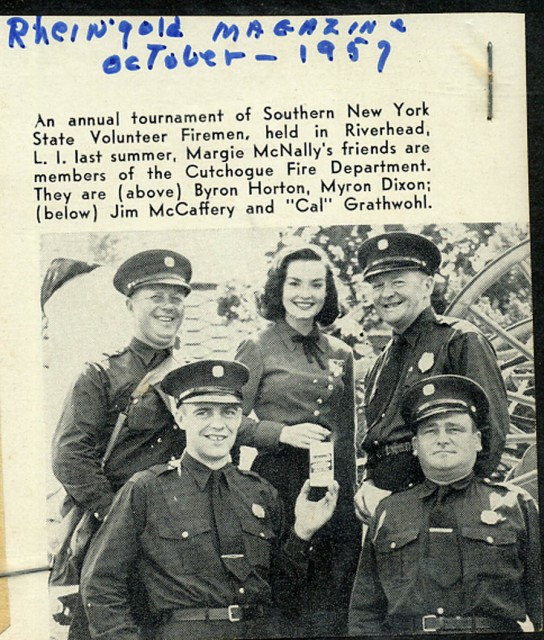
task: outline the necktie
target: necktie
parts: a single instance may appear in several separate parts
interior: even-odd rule
[[[462,572],[460,551],[457,536],[457,524],[451,501],[454,490],[447,486],[439,486],[435,496],[435,500],[429,514],[429,541],[427,563],[428,577],[445,588],[453,585],[461,578]]]
[[[315,361],[323,371],[326,367],[320,357],[323,352],[318,344],[319,338],[319,332],[315,326],[308,335],[297,334],[292,337],[292,342],[302,344],[303,350],[309,363],[315,360]]]
[[[211,473],[211,501],[213,517],[221,560],[228,571],[242,581],[246,580],[252,569],[245,557],[245,549],[242,536],[240,523],[230,499],[230,493],[223,470],[216,470]]]
[[[170,350],[166,349],[167,350],[159,350],[154,353],[150,361],[149,366],[149,370],[153,369],[166,359],[170,354]]]
[[[381,367],[374,381],[373,395],[370,399],[379,410],[388,405],[395,391],[399,381],[403,365],[405,347],[407,342],[402,334],[393,334],[392,343],[388,349]]]

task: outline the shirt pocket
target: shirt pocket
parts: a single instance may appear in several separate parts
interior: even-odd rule
[[[380,577],[384,583],[394,584],[408,580],[417,568],[418,564],[418,552],[419,546],[418,541],[420,533],[418,529],[397,530],[399,531],[380,531],[375,542],[375,551]]]
[[[144,431],[144,430],[157,432],[163,429],[170,421],[170,415],[162,399],[153,390],[149,390],[142,396],[131,400],[127,412],[127,426],[130,431]]]
[[[211,524],[204,520],[200,520],[193,515],[180,524],[160,520],[157,525],[157,539],[149,538],[147,545],[159,566],[171,567],[174,573],[178,567],[182,573],[200,575],[217,569],[219,558],[214,543],[214,534]]]
[[[256,566],[269,569],[271,560],[271,549],[276,537],[274,532],[267,526],[264,520],[260,519],[249,519],[241,521],[241,526],[243,534],[244,544],[247,556],[247,559],[251,566]]]
[[[477,579],[489,577],[495,579],[511,577],[514,572],[521,571],[521,562],[518,554],[517,533],[514,529],[481,525],[473,527],[461,527],[461,536],[464,554],[464,565],[471,576]]]

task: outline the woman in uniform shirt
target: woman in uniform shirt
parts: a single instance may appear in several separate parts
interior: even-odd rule
[[[285,249],[278,254],[270,271],[259,306],[261,315],[274,323],[241,343],[235,358],[249,367],[251,377],[244,389],[244,413],[254,412],[257,419],[250,435],[247,431],[242,442],[257,447],[258,453],[252,468],[276,487],[284,503],[286,518],[293,522],[296,497],[309,473],[309,448],[312,443],[329,440],[333,443],[335,476],[341,486],[338,504],[333,518],[315,537],[312,544],[309,578],[301,600],[298,635],[325,636],[345,634],[350,594],[360,549],[360,528],[353,511],[353,497],[356,473],[355,450],[355,406],[352,350],[344,342],[321,331],[321,327],[332,324],[339,312],[337,291],[328,257],[317,245]]]

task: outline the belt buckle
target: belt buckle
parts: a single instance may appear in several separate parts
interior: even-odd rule
[[[422,617],[422,630],[425,632],[434,632],[439,631],[441,627],[438,616],[434,615],[426,615]],[[427,624],[430,620],[435,624],[429,627]]]
[[[236,605],[230,605],[227,607],[228,613],[228,620],[233,623],[242,621],[242,613],[239,605],[235,604]]]

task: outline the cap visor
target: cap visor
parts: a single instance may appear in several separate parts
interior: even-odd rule
[[[165,284],[170,285],[177,286],[183,289],[187,294],[191,292],[191,287],[186,281],[181,278],[171,274],[162,276],[158,273],[157,275],[149,277],[134,284],[133,291],[144,286],[147,286],[155,284]]]
[[[203,394],[199,395],[197,394],[182,400],[182,404],[206,403],[221,404],[241,404],[241,399],[235,395],[231,394]]]
[[[401,264],[397,263],[398,264],[382,265],[368,268],[364,273],[364,279],[367,280],[372,277],[383,273],[387,273],[397,271],[422,271],[428,274],[428,271],[422,265],[414,263],[405,263]]]

